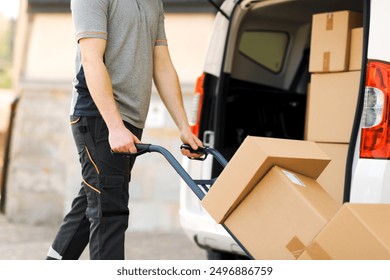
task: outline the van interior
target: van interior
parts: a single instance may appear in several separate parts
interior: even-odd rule
[[[217,113],[214,117],[215,137],[215,147],[221,151],[225,156],[229,160],[247,135],[266,137],[303,140],[305,129],[306,101],[310,76],[308,70],[310,50],[311,23],[313,14],[346,10],[363,12],[363,0],[304,0],[276,1],[269,1],[254,1],[248,6],[243,16],[235,12],[230,20],[241,22],[233,23],[229,35],[221,80],[221,85],[218,91],[219,101],[214,104]],[[214,176],[222,170],[215,165]],[[212,83],[208,81],[205,85],[205,92]]]

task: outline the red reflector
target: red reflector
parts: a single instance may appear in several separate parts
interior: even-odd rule
[[[389,103],[390,91],[389,87],[390,69],[390,64],[377,61],[369,61],[367,68],[367,73],[365,94],[365,98],[363,113],[360,154],[360,158],[390,159],[390,142],[389,119]]]
[[[205,74],[203,73],[197,80],[195,87],[195,91],[194,93],[192,106],[190,120],[190,126],[192,131],[195,135],[199,137],[200,120],[202,108],[204,91],[203,85],[204,81]]]

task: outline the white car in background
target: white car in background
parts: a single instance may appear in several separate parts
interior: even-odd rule
[[[380,0],[225,0],[216,16],[210,40],[208,53],[205,59],[204,73],[198,80],[194,97],[193,128],[206,145],[217,149],[229,160],[247,135],[303,140],[305,121],[307,86],[310,76],[308,69],[310,46],[310,38],[312,15],[318,13],[350,10],[363,13],[364,25],[362,66],[359,95],[349,148],[345,178],[344,201],[370,203],[390,203],[390,132],[389,128],[390,112],[390,38],[387,34],[390,26],[390,0]],[[190,189],[183,183],[181,190],[180,220],[182,226],[188,236],[200,247],[207,251],[209,259],[245,259],[246,255],[229,234],[208,215]],[[222,170],[221,166],[210,156],[203,162],[184,160],[183,165],[193,178],[216,178]],[[256,53],[245,51],[249,45],[251,50],[256,49]],[[272,55],[268,54],[272,48]]]

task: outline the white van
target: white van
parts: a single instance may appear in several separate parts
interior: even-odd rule
[[[346,10],[363,13],[363,52],[359,95],[349,145],[345,177],[344,202],[383,203],[390,203],[390,132],[389,128],[390,106],[389,100],[390,88],[390,37],[386,35],[390,26],[390,1],[384,0],[225,0],[216,16],[210,40],[208,53],[205,60],[204,73],[198,80],[194,97],[193,128],[206,145],[217,149],[229,160],[247,135],[304,140],[307,87],[310,80],[310,74],[308,70],[311,33],[311,25],[313,14]],[[246,258],[245,254],[232,238],[221,226],[216,224],[200,205],[199,200],[184,184],[181,189],[181,204],[180,213],[181,225],[191,240],[207,251],[209,259],[235,259]],[[210,157],[204,162],[191,161],[184,158],[183,166],[192,176],[198,178],[216,178],[223,168]]]

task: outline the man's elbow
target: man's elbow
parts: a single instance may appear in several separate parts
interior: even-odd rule
[[[82,64],[84,69],[97,69],[103,66],[105,66],[104,61],[98,57],[94,57],[86,56],[82,58]]]

